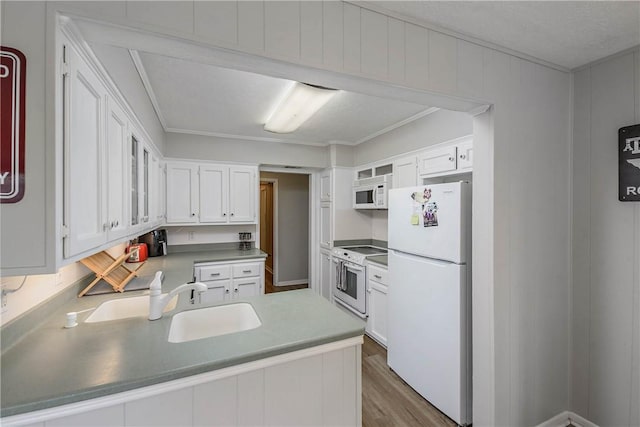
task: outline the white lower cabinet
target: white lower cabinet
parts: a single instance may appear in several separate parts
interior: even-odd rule
[[[387,311],[388,277],[388,269],[382,267],[377,265],[368,265],[367,270],[368,278],[367,289],[367,293],[369,312],[369,316],[367,320],[366,331],[367,335],[386,347],[387,343],[387,333],[388,315]]]
[[[331,285],[332,281],[333,271],[331,259],[331,251],[320,249],[320,294],[325,298],[331,302],[331,294],[332,290]]]
[[[228,301],[235,299],[248,297],[258,295],[264,293],[264,259],[258,259],[228,262],[204,263],[199,263],[194,266],[194,276],[196,280],[207,285],[208,289],[205,293],[201,294],[200,302],[204,304]]]
[[[361,336],[348,339],[272,357],[155,385],[49,409],[2,419],[3,426],[117,426],[337,426],[361,426]]]

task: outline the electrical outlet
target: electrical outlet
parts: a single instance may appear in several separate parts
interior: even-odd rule
[[[60,271],[58,271],[55,276],[55,282],[56,286],[62,285],[63,281],[62,274]]]
[[[194,240],[195,236],[195,232],[191,231],[189,231],[188,234],[188,240],[190,241]]]
[[[8,299],[7,292],[6,294],[3,290],[1,294],[0,307],[0,313],[4,313],[8,311],[8,307],[7,302],[8,304]]]

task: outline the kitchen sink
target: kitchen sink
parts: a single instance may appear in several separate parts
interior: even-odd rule
[[[251,304],[247,303],[237,303],[233,304],[217,306],[185,311],[175,314],[171,322],[168,341],[172,343],[179,343],[228,334],[243,331],[250,330],[258,327],[262,324]]]
[[[107,301],[99,305],[85,321],[87,323],[91,323],[109,321],[127,318],[138,317],[149,317],[149,295],[143,295],[141,296],[115,299]],[[176,307],[178,295],[169,302],[164,312],[172,311]]]

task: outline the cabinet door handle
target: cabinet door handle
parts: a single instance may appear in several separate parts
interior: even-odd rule
[[[234,216],[234,213],[231,213],[231,216]]]
[[[191,213],[191,217],[195,217],[195,213]]]
[[[452,156],[447,159],[450,161],[454,161],[454,156],[453,158]]]
[[[223,216],[226,216],[228,214],[224,213],[223,212]]]
[[[229,289],[225,289],[225,293],[229,293],[231,291]]]
[[[461,159],[466,159],[466,155],[462,154],[460,156]]]
[[[221,273],[210,273],[210,276],[220,276]]]
[[[251,270],[243,270],[243,273],[250,273],[253,271]]]
[[[103,231],[107,231],[109,228],[109,223],[104,223],[103,226]]]
[[[238,287],[234,288],[234,292],[236,292],[236,293],[240,290],[237,288]]]
[[[380,275],[374,274],[374,277],[378,279],[380,279],[383,277]]]
[[[368,288],[367,291],[369,293],[373,292],[372,291],[371,288]]]

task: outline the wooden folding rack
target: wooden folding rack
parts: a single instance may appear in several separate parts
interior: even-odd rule
[[[78,297],[82,297],[87,292],[101,280],[104,280],[111,285],[116,292],[123,292],[126,285],[130,280],[137,276],[137,272],[129,270],[123,263],[133,252],[139,250],[134,247],[130,253],[125,253],[116,259],[104,251],[95,254],[79,261],[90,269],[96,274],[96,278],[86,287],[79,293]]]

